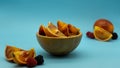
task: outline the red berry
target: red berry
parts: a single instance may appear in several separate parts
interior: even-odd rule
[[[37,65],[37,61],[33,58],[31,57],[27,59],[27,66],[29,67],[33,67]]]
[[[88,31],[86,34],[88,37],[91,32]]]
[[[88,31],[86,34],[87,36],[88,37],[92,39],[94,39],[95,38],[93,33]]]

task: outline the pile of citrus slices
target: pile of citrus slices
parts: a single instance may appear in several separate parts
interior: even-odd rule
[[[66,23],[59,20],[58,22],[57,20],[57,26],[56,26],[50,22],[49,22],[47,27],[46,27],[42,25],[40,25],[39,32],[40,35],[52,37],[66,37],[76,35],[78,35],[80,30],[81,29],[77,28],[74,26],[70,24],[66,24]]]
[[[7,45],[5,49],[5,56],[8,61],[12,61],[18,64],[22,65],[27,64],[27,59],[31,57],[33,57],[34,58],[36,54],[34,48],[33,48],[29,50],[25,50],[12,46]]]
[[[113,24],[109,21],[105,19],[101,19],[97,20],[94,24],[93,29],[94,27],[94,32],[93,33],[88,31],[86,34],[88,37],[94,39],[94,38],[101,41],[109,41],[111,39],[115,40],[115,39],[119,38],[118,37],[117,33],[114,32],[114,28]]]
[[[19,65],[25,65],[29,67],[33,67],[37,65],[42,65],[44,62],[43,56],[41,55],[36,56],[36,54],[34,48],[32,48],[29,50],[25,50],[18,48],[14,46],[7,45],[5,49],[5,56],[8,61],[10,61],[14,62]]]

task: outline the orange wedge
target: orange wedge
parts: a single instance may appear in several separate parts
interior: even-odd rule
[[[57,22],[58,29],[61,31],[62,31],[66,28],[67,24],[66,23],[59,20]]]
[[[54,37],[67,37],[60,31],[59,31],[57,27],[51,23],[49,21],[48,26],[49,27],[44,28],[44,31],[47,36]]]
[[[28,51],[19,51],[13,52],[12,56],[13,54],[13,59],[15,63],[22,65],[26,64],[27,59],[30,57],[35,57],[35,52],[33,48]]]
[[[68,24],[66,24],[66,23],[59,20],[57,22],[58,29],[67,36],[69,36],[69,31]]]
[[[74,26],[70,24],[66,24],[66,23],[59,20],[57,23],[58,29],[67,36],[73,35],[77,35],[79,33],[79,29]]]
[[[45,36],[46,35],[44,31],[45,28],[42,24],[39,29],[39,34]]]
[[[69,32],[73,35],[77,35],[79,33],[79,29],[74,26],[70,24],[68,24]]]
[[[112,38],[112,34],[109,32],[100,27],[96,26],[95,25],[94,31],[94,35],[97,40],[106,41],[110,40]]]
[[[17,47],[7,45],[5,49],[5,56],[8,61],[12,61],[13,60],[12,53],[16,51],[22,51],[24,49],[16,48]]]

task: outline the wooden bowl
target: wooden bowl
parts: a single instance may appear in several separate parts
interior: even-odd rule
[[[38,33],[36,33],[36,36],[39,43],[42,48],[49,53],[53,55],[65,55],[71,52],[78,46],[80,42],[82,37],[82,33],[79,33],[78,35],[67,37],[62,38],[64,37],[50,37],[41,35]]]

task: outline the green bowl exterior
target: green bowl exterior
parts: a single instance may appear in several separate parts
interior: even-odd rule
[[[65,38],[57,37],[50,37],[39,35],[37,32],[36,37],[37,35],[37,39],[42,48],[49,53],[53,55],[65,55],[69,53],[75,49],[79,44],[81,40],[82,36],[82,34],[80,34],[78,35]]]

